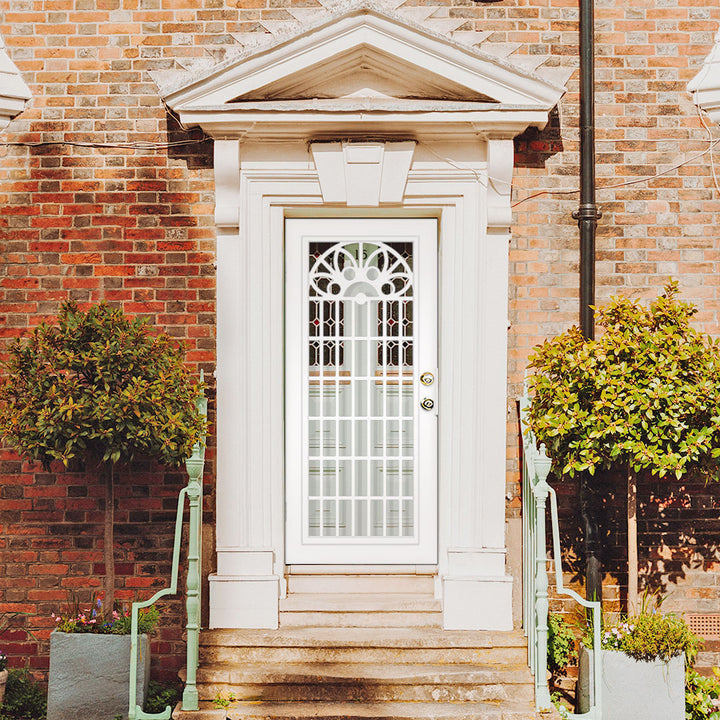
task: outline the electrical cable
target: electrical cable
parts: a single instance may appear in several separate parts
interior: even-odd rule
[[[713,140],[711,135],[711,141],[709,147],[702,152],[674,166],[653,175],[610,185],[596,186],[596,191],[600,192],[604,190],[615,189],[649,181],[668,174],[710,153],[712,162],[712,151],[717,144],[720,143],[720,138]],[[513,208],[534,198],[546,195],[569,194],[576,194],[580,192],[579,188],[572,190],[547,190],[534,193],[512,204],[511,207]],[[713,177],[714,175],[714,165],[713,167]]]

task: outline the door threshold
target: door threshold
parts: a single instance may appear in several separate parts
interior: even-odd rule
[[[437,575],[438,565],[361,565],[351,564],[347,565],[335,564],[312,565],[308,564],[293,564],[285,566],[285,573],[289,575],[304,575],[327,574],[350,575],[368,574],[377,575]]]

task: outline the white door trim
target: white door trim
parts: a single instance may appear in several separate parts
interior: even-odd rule
[[[505,570],[504,508],[505,494],[508,240],[509,190],[499,183],[494,191],[488,179],[504,177],[512,166],[512,140],[469,140],[417,148],[401,205],[386,211],[394,216],[439,217],[439,364],[443,373],[443,392],[439,399],[439,571],[446,628],[511,628],[511,581]],[[324,205],[321,187],[304,143],[268,144],[216,141],[215,173],[226,180],[218,189],[218,325],[217,572],[210,578],[210,622],[213,627],[277,627],[279,597],[283,592],[284,560],[283,245],[284,223],[287,216],[354,215],[360,211]]]

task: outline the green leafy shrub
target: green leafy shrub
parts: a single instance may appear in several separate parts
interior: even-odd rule
[[[4,702],[2,706],[2,718],[9,718],[25,720],[40,720],[46,716],[47,701],[45,692],[41,686],[35,681],[27,670],[10,669],[8,675]]]
[[[576,638],[570,626],[560,614],[553,613],[548,616],[548,668],[554,676],[559,674],[577,657]]]
[[[86,460],[89,469],[95,464],[103,468],[105,484],[105,606],[113,610],[114,577],[113,492],[115,464],[129,462],[137,455],[151,456],[168,466],[178,466],[192,454],[193,447],[205,435],[205,421],[196,404],[201,392],[201,385],[193,381],[183,362],[183,350],[166,334],[153,332],[143,320],[127,318],[121,310],[102,303],[82,311],[74,301],[61,305],[56,324],[41,324],[25,338],[14,341],[9,348],[9,357],[4,364],[4,378],[0,383],[0,432],[20,455],[48,467],[52,461],[61,461],[66,467],[71,461]]]
[[[8,375],[0,386],[0,431],[23,456],[48,466],[55,459],[66,465],[73,459],[86,457],[89,450],[102,461],[114,463],[131,461],[136,455],[153,456],[165,465],[178,466],[191,455],[193,446],[202,436],[205,422],[195,406],[201,387],[192,380],[183,362],[183,352],[168,335],[152,332],[144,320],[127,318],[120,310],[102,303],[83,311],[72,301],[62,305],[56,325],[41,324],[26,338],[12,342],[4,369]]]
[[[167,706],[173,709],[181,697],[182,693],[181,689],[176,685],[167,685],[154,680],[149,682],[147,697],[143,709],[147,713],[154,713],[158,714],[164,711]]]
[[[685,705],[686,712],[685,714],[686,720],[720,720],[720,683],[718,679],[720,672],[717,668],[713,668],[714,677],[704,677],[689,667],[686,672]]]
[[[616,298],[596,312],[597,324],[602,331],[597,339],[586,339],[576,326],[535,349],[528,366],[536,372],[528,379],[533,396],[527,420],[539,444],[544,444],[557,475],[595,474],[600,470],[614,469],[627,475],[628,609],[634,612],[638,594],[637,521],[637,473],[646,472],[661,478],[669,475],[678,478],[691,471],[717,480],[720,455],[720,343],[694,329],[690,323],[697,308],[678,299],[678,283],[667,283],[663,294],[647,307],[626,298]]]
[[[626,298],[615,298],[608,306],[597,309],[597,324],[604,331],[597,340],[586,340],[575,327],[538,347],[529,364],[537,372],[529,380],[534,395],[528,419],[538,443],[544,443],[557,471],[571,476],[583,471],[594,472],[627,462],[635,472],[647,470],[661,478],[670,473],[679,478],[691,468],[717,475],[720,452],[720,344],[690,326],[696,307],[678,300],[678,284],[669,282],[663,294],[647,308]]]

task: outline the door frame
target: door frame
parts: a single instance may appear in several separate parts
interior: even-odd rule
[[[413,315],[416,332],[413,372],[413,394],[419,403],[421,389],[419,377],[423,370],[432,371],[436,377],[432,386],[424,392],[437,399],[437,284],[438,224],[436,218],[386,217],[285,218],[285,339],[286,387],[285,480],[285,549],[288,563],[312,565],[378,565],[437,564],[437,408],[422,412],[413,407],[415,418],[413,429],[415,503],[413,508],[415,533],[412,538],[381,539],[365,538],[308,538],[304,529],[306,521],[305,495],[308,481],[307,461],[303,449],[307,440],[307,410],[303,387],[307,360],[304,328],[307,324],[305,295],[308,269],[304,237],[316,233],[319,238],[330,232],[337,235],[339,240],[355,235],[373,235],[377,232],[386,237],[400,237],[405,234],[416,238],[413,266]],[[420,317],[429,315],[429,319],[422,321]],[[417,364],[418,357],[426,362]]]
[[[417,148],[406,178],[402,202],[389,207],[348,208],[344,203],[325,203],[320,169],[308,163],[308,145],[298,142],[271,145],[230,139],[215,142],[215,174],[226,181],[217,187],[218,387],[217,416],[217,571],[210,575],[210,627],[278,627],[278,599],[285,594],[284,519],[284,436],[284,333],[283,310],[285,217],[357,216],[438,217],[439,221],[439,364],[443,369],[443,392],[439,400],[438,457],[438,589],[446,628],[511,629],[512,581],[505,568],[505,486],[507,401],[506,394],[509,210],[509,187],[498,182],[512,173],[513,141],[506,137],[480,140],[474,135],[456,143],[438,142],[428,148]]]

